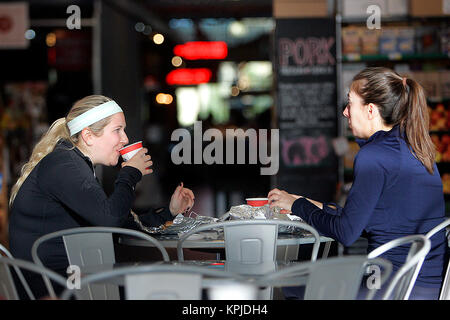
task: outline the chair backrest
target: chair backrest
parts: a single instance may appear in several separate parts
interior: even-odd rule
[[[18,300],[19,298],[14,282],[12,276],[9,266],[9,265],[5,264],[0,261],[0,298],[3,298],[7,300]],[[34,300],[34,296],[30,296],[29,295],[30,299]],[[7,258],[2,256],[1,256],[1,258]]]
[[[305,262],[297,263],[274,272],[267,275],[260,281],[260,285],[285,286],[290,283],[297,284],[305,281],[300,279],[306,279],[306,283],[304,296],[304,300],[355,300],[361,287],[361,282],[369,266],[377,266],[377,270],[374,269],[370,274],[374,273],[375,281],[368,279],[373,287],[368,289],[375,290],[381,287],[388,278],[392,271],[392,264],[385,259],[381,258],[371,259],[365,256],[355,256],[333,257],[312,262]],[[367,297],[373,296],[368,294]]]
[[[178,261],[184,261],[183,250],[183,243],[193,234],[204,231],[214,229],[223,228],[224,232],[225,248],[226,260],[252,264],[258,264],[269,261],[275,261],[277,244],[278,227],[283,226],[298,228],[312,233],[315,239],[311,260],[316,260],[320,245],[320,237],[317,231],[311,225],[297,221],[271,220],[235,220],[231,221],[227,221],[200,226],[183,234],[178,241],[177,247]]]
[[[450,218],[445,220],[433,228],[427,233],[426,232],[425,236],[427,239],[431,239],[434,235],[445,228],[450,225]],[[447,294],[448,296],[450,293],[449,283],[448,276],[449,270],[450,270],[448,265],[447,270],[446,275],[445,275],[441,290],[440,299],[441,300],[445,299],[443,297]],[[426,256],[419,261],[420,262],[416,265],[414,273],[410,273],[409,278],[412,279],[416,279],[420,271]],[[408,291],[411,292],[414,286],[414,282],[410,281],[409,280],[410,285],[409,286]],[[448,298],[446,299],[450,299],[449,295]],[[409,297],[409,292],[408,295]]]
[[[426,235],[427,238],[429,239],[433,236],[438,232],[449,226],[450,226],[450,218],[446,219],[442,222],[429,231]]]
[[[113,281],[123,283],[125,287],[125,298],[128,300],[200,300],[202,296],[202,288],[211,286],[211,281],[214,279],[220,280],[225,279],[236,281],[242,280],[240,276],[221,270],[210,269],[206,267],[164,264],[146,265],[117,268],[113,270],[98,273],[87,276],[81,279],[80,286],[82,288],[92,283]],[[79,300],[84,298],[75,290],[66,289],[61,296],[61,299],[67,299],[74,294]],[[203,285],[203,280],[204,276],[212,278],[207,286]]]
[[[32,256],[33,260],[36,264],[43,265],[38,253],[39,246],[46,241],[56,238],[62,237],[64,242],[66,252],[70,265],[74,265],[78,267],[106,264],[115,264],[115,258],[112,234],[118,234],[131,236],[149,241],[154,246],[160,250],[164,261],[169,261],[169,256],[166,250],[158,240],[142,232],[129,229],[108,227],[81,227],[79,228],[67,229],[45,235],[36,240],[32,247]],[[85,288],[83,292],[85,296],[93,300],[102,299],[120,299],[118,287],[113,285],[94,285]],[[43,277],[48,290],[54,293],[53,288],[49,280]]]
[[[0,243],[0,254],[3,255],[4,255],[10,258],[13,258],[12,254],[10,253],[8,249],[7,249],[2,245]]]
[[[416,280],[418,272],[416,273],[417,266],[420,265],[423,260],[428,253],[431,247],[431,242],[423,235],[411,235],[409,236],[401,237],[384,244],[370,252],[368,255],[369,258],[374,258],[394,248],[404,245],[411,244],[411,246],[407,256],[405,262],[397,271],[390,282],[383,295],[383,300],[391,299],[396,300],[407,300],[411,292]]]
[[[14,259],[9,257],[0,256],[0,296],[8,300],[17,300],[19,299],[14,281],[13,280],[10,267],[13,267],[16,272],[21,269],[43,275],[61,285],[65,287],[67,282],[65,278],[58,274],[42,266],[40,266],[30,262],[18,259]],[[57,298],[53,293],[49,292],[49,296],[52,298]],[[32,295],[28,297],[33,300],[36,298]],[[26,286],[28,286],[25,281]]]
[[[447,260],[447,269],[445,273],[444,279],[442,285],[440,294],[439,299],[442,300],[450,300],[450,258],[448,262]]]
[[[448,262],[447,260],[447,268],[443,281],[439,298],[441,300],[450,300],[450,258]],[[450,218],[448,218],[439,224],[427,233],[426,236],[429,239],[438,232],[450,226]],[[447,242],[447,246],[450,242],[450,234],[446,232]]]
[[[34,294],[32,292],[19,267],[15,266],[14,267],[15,272],[21,283],[21,284],[30,300],[35,300]],[[9,250],[2,245],[0,243],[0,256],[3,255],[11,259],[14,259],[13,255],[11,254]],[[10,297],[13,293],[18,300],[18,298],[17,291],[12,286],[8,289],[5,287],[3,288],[5,292],[9,292]],[[5,265],[2,267],[0,267],[0,273],[6,277],[10,273],[9,268],[8,269]],[[3,285],[5,286],[7,285],[6,281]],[[12,299],[15,300],[17,299]]]

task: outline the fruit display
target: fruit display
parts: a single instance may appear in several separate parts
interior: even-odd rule
[[[428,107],[429,114],[430,118],[430,130],[433,131],[446,131],[450,130],[450,113],[444,105],[443,103],[438,103],[434,108],[430,107]]]
[[[437,134],[431,134],[431,138],[436,147],[437,152],[436,153],[436,161],[437,163],[442,162],[450,162],[450,135],[446,134],[440,136]]]
[[[442,175],[442,179],[443,189],[444,194],[450,194],[450,175],[449,173],[445,173]]]
[[[430,120],[430,124],[431,138],[436,147],[436,162],[450,162],[450,113],[449,109],[450,107],[449,102],[444,103],[442,102],[428,107],[429,116]]]

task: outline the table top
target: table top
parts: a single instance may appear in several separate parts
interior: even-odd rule
[[[224,239],[218,238],[217,233],[215,232],[203,232],[198,234],[195,234],[184,241],[183,248],[225,248]],[[278,233],[277,246],[285,246],[307,244],[314,243],[314,237],[309,232],[302,232],[298,233],[290,234]],[[174,235],[170,234],[160,235],[151,235],[158,240],[165,248],[177,248],[179,236],[175,234]],[[119,236],[119,243],[132,246],[153,246],[153,244],[148,241],[127,236]],[[326,242],[335,241],[332,238],[321,236],[320,239],[321,242]]]

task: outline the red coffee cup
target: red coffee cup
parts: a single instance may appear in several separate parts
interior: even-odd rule
[[[130,159],[143,147],[142,145],[142,141],[139,141],[124,147],[121,149],[119,151],[124,161],[128,161]]]
[[[258,207],[263,206],[267,204],[268,204],[268,198],[247,198],[246,200],[247,204],[253,207]]]

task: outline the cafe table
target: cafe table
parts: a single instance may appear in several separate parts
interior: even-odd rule
[[[298,250],[300,245],[310,244],[314,243],[315,240],[312,234],[306,231],[302,231],[297,233],[279,233],[277,241],[277,255],[276,260],[281,261],[288,261],[297,260],[298,256]],[[184,241],[183,248],[192,249],[225,249],[225,242],[223,238],[223,234],[212,231],[213,232],[203,232],[193,235]],[[166,248],[177,248],[179,236],[175,234],[150,234],[155,238]],[[153,246],[153,244],[147,241],[124,235],[119,237],[118,242],[123,245],[136,246]],[[320,236],[320,242],[325,244],[323,252],[322,258],[328,257],[330,247],[334,239],[324,236]],[[220,260],[220,254],[218,254],[217,259]]]

